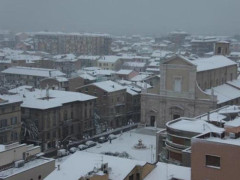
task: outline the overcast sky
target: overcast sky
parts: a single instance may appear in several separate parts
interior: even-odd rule
[[[184,30],[191,33],[198,34],[221,35],[231,35],[240,33],[240,0],[0,0],[0,29],[9,29],[15,31],[37,31],[46,30],[50,31],[85,32],[97,32],[115,34],[141,34],[157,36],[178,29]]]

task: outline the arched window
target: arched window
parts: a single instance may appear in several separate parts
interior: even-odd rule
[[[221,47],[218,47],[217,53],[220,54],[221,54]]]

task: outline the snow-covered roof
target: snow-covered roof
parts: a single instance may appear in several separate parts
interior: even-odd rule
[[[114,63],[120,59],[121,59],[121,56],[112,56],[108,55],[110,56],[102,56],[98,61],[98,62],[105,63]]]
[[[236,105],[232,105],[227,107],[226,107],[218,111],[218,113],[223,114],[236,114],[240,113],[240,107]]]
[[[92,60],[96,60],[100,58],[100,56],[92,56],[88,55],[90,56],[86,55],[85,55],[78,56],[78,59],[83,59]]]
[[[5,151],[5,145],[1,144],[0,145],[0,152]]]
[[[173,52],[169,51],[162,51],[164,50],[161,51],[158,50],[154,51],[151,55],[151,57],[158,58],[162,58],[170,54],[173,54]]]
[[[91,72],[88,73],[95,76],[99,75],[108,76],[110,76],[116,72],[112,70],[111,70],[97,69],[99,70],[95,70]]]
[[[237,65],[234,61],[231,60],[224,56],[211,56],[213,57],[205,58],[201,58],[191,61],[191,62],[197,66],[197,70],[198,72],[210,70],[224,67],[228,66]]]
[[[133,70],[123,69],[122,69],[118,71],[114,74],[125,75],[127,75],[131,73],[132,71],[133,73]]]
[[[240,79],[235,79],[237,80],[229,81],[226,83],[240,89]]]
[[[124,66],[135,67],[145,67],[146,65],[146,63],[140,62],[126,62],[122,65]]]
[[[146,78],[150,76],[147,74],[140,74],[136,76],[135,76],[130,80],[133,81],[142,81],[146,79]]]
[[[110,81],[105,81],[93,83],[92,85],[93,85],[99,88],[105,90],[103,91],[112,92],[123,90],[126,89],[125,87],[120,85],[117,83],[113,81],[109,80]]]
[[[146,71],[153,72],[160,72],[160,68],[147,68]]]
[[[45,77],[50,77],[65,76],[65,74],[58,70],[54,69],[37,68],[27,67],[15,66],[17,67],[9,67],[9,68],[2,71],[2,73],[9,74],[26,75],[32,76]]]
[[[86,101],[96,99],[96,97],[88,95],[82,93],[66,91],[55,90],[51,90],[50,89],[48,93],[47,92],[46,90],[35,89],[30,86],[23,86],[10,90],[11,93],[17,93],[13,95],[2,95],[3,98],[6,98],[14,100],[14,99],[18,99],[20,98],[23,102],[20,107],[39,109],[46,109],[58,107],[62,106],[63,104],[72,102],[81,101],[79,102]],[[47,98],[47,93],[48,95],[49,93],[49,98]]]
[[[130,87],[126,86],[126,91],[127,93],[133,95],[131,96],[138,95],[140,93],[136,93],[138,92],[132,90]]]
[[[207,114],[204,116],[199,117],[199,119],[206,121],[208,120],[208,117],[209,119],[209,121],[213,121],[218,122],[224,121],[225,118],[226,120],[226,116],[221,114],[218,112],[213,112],[209,114],[209,117],[208,116]]]
[[[158,66],[159,67],[160,66],[160,62],[154,61],[148,64],[150,65],[147,66],[151,67],[149,66],[155,66],[153,67]]]
[[[55,161],[55,159],[46,158],[40,157],[42,158],[38,158],[31,161],[25,162],[24,166],[17,168],[13,167],[2,171],[0,171],[0,178],[7,179],[12,179],[11,176],[13,176],[19,173],[23,173],[21,172],[25,171],[35,168],[39,166],[41,166],[52,161]]]
[[[109,34],[105,34],[91,33],[79,33],[75,32],[71,33],[57,32],[46,32],[42,31],[44,32],[37,32],[32,34],[37,35],[48,35],[57,36],[62,35],[77,36],[91,36],[96,37],[100,36],[105,37],[110,37],[110,36]]]
[[[92,76],[87,73],[81,73],[83,74],[79,74],[79,78],[80,77],[84,79],[92,81],[96,80],[96,78]]]
[[[174,121],[174,123],[170,121],[170,123],[167,123],[167,126],[174,129],[190,132],[199,133],[212,132],[221,133],[225,130],[222,128],[220,128],[211,124],[206,122],[207,121],[197,119],[183,118],[182,118],[179,120]]]
[[[171,164],[166,163],[158,162],[152,172],[151,172],[143,179],[146,180],[169,180],[170,177],[173,178],[185,180],[191,180],[191,168],[187,167],[179,166]]]
[[[240,127],[240,117],[235,118],[234,120],[228,121],[224,124],[225,128],[226,126],[229,127]]]
[[[59,77],[55,77],[58,82],[67,82],[69,80],[65,77],[61,77],[57,76]]]
[[[75,61],[76,60],[76,56],[73,54],[60,54],[62,55],[57,55],[53,56],[54,59],[58,61]]]
[[[132,82],[127,80],[121,79],[122,80],[117,80],[118,83],[122,85],[128,85],[132,84]]]
[[[208,89],[204,91],[208,94],[211,94],[213,90],[215,96],[217,96],[217,103],[219,104],[235,99],[240,97],[240,90],[236,88],[233,87],[233,86],[226,84],[221,85],[216,87],[211,88],[213,89]]]
[[[146,162],[122,158],[111,156],[80,151],[77,151],[77,152],[73,154],[67,159],[62,163],[60,165],[60,170],[55,169],[50,175],[45,178],[45,180],[76,180],[80,178],[81,177],[88,175],[89,172],[93,171],[94,167],[99,168],[101,167],[101,163],[108,163],[108,167],[112,169],[109,172],[109,179],[118,180],[123,180],[137,164],[142,166],[146,164]]]
[[[0,106],[8,104],[17,103],[18,103],[22,102],[21,98],[17,98],[11,99],[13,98],[8,98],[6,95],[6,97],[2,95],[0,95]]]
[[[221,143],[231,145],[240,146],[240,139],[239,138],[235,139],[225,138],[209,137],[210,138],[205,138],[204,140],[217,143]]]
[[[101,68],[99,67],[86,67],[84,68],[83,69],[83,70],[90,71],[101,70]]]
[[[230,55],[230,57],[240,57],[240,52],[231,52]]]

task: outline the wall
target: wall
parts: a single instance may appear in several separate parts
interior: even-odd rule
[[[192,141],[192,146],[191,150],[192,152],[191,163],[192,167],[191,172],[191,179],[194,180],[201,180],[205,179],[216,180],[228,180],[226,179],[232,180],[239,179],[240,175],[239,166],[240,168],[240,158],[239,154],[240,150],[240,146],[238,146],[227,144],[214,142],[210,142],[206,140],[202,139],[194,138]],[[207,167],[205,164],[205,157],[206,155],[210,155],[219,156],[221,160],[220,159],[221,167],[219,168],[215,168]]]

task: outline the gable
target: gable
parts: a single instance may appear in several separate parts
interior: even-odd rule
[[[183,57],[179,56],[175,56],[173,57],[169,59],[168,59],[161,64],[173,64],[176,65],[174,64],[179,65],[184,65],[191,66],[195,66],[193,63]]]

